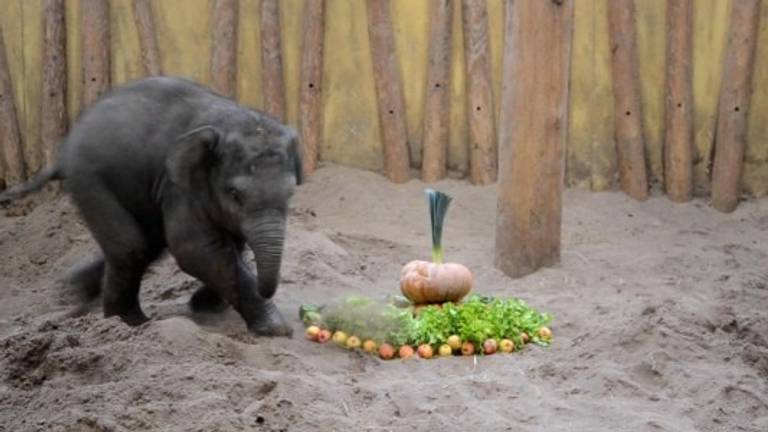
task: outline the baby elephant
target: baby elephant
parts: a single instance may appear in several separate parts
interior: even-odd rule
[[[195,311],[217,310],[230,304],[240,313],[250,331],[258,335],[287,336],[292,332],[271,300],[278,284],[286,226],[287,205],[296,185],[301,183],[301,165],[296,132],[265,114],[243,107],[194,83],[179,78],[153,77],[118,87],[93,104],[79,119],[59,146],[55,165],[41,172],[31,181],[0,194],[0,204],[40,189],[50,180],[63,180],[64,190],[70,195],[102,252],[98,259],[71,270],[68,281],[92,300],[102,294],[104,316],[117,316],[132,326],[148,321],[139,304],[140,283],[147,268],[167,248],[182,270],[205,284],[192,297],[190,304]],[[258,276],[254,276],[241,257],[246,243],[254,252]]]

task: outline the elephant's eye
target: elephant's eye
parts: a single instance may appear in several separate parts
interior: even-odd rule
[[[262,152],[257,156],[257,160],[262,161],[272,160],[276,159],[280,157],[279,153],[273,150],[269,149]]]
[[[236,188],[230,187],[226,190],[227,195],[236,203],[239,205],[242,205],[242,198],[241,194]]]
[[[256,174],[260,167],[265,167],[273,164],[278,163],[281,158],[281,154],[273,150],[265,150],[257,155],[252,161],[248,168],[251,174]]]

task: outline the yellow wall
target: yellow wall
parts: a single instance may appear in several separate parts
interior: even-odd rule
[[[322,159],[378,171],[383,165],[365,1],[326,0],[323,82],[323,143],[320,151]],[[610,52],[607,21],[607,0],[575,0],[569,138],[566,181],[569,185],[599,190],[613,188],[616,180]],[[694,5],[694,73],[695,180],[698,192],[708,191],[710,155],[714,133],[721,74],[731,0],[695,0]],[[41,158],[36,150],[39,137],[39,116],[42,0],[0,0],[0,29],[6,43],[28,164],[33,171],[40,168]],[[664,124],[665,0],[635,0],[644,130],[650,178],[657,185],[663,178],[662,156]],[[212,0],[155,0],[153,4],[164,73],[187,76],[206,84],[210,82],[209,16]],[[405,90],[407,134],[414,168],[419,166],[424,115],[429,1],[391,0],[391,8],[398,61]],[[745,191],[759,196],[768,194],[768,82],[768,3],[763,3],[744,177]],[[463,49],[461,1],[454,1],[453,20],[449,157],[449,166],[458,174],[467,170],[466,76]],[[259,0],[240,0],[237,97],[242,102],[258,109],[262,104]],[[142,76],[138,38],[130,0],[111,0],[112,80],[116,84]],[[298,115],[298,91],[304,0],[281,0],[282,45],[287,101],[287,122],[296,125]],[[80,112],[82,82],[79,28],[80,0],[67,0],[68,106],[71,120]],[[505,0],[487,0],[495,110],[498,114],[501,82]]]
[[[614,139],[611,63],[607,19],[607,0],[581,0],[574,3],[574,25],[571,70],[570,114],[569,143],[566,157],[567,181],[569,185],[590,188],[594,190],[605,190],[614,186],[617,166]]]
[[[367,29],[367,14],[364,2],[351,2],[347,0],[327,0],[325,25],[323,94],[324,110],[323,141],[319,156],[324,159],[375,170],[382,169],[382,154],[373,76],[373,69]]]

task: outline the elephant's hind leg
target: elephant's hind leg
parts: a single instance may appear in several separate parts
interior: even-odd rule
[[[88,303],[100,296],[101,292],[101,286],[104,274],[105,266],[105,261],[103,256],[98,256],[97,258],[82,262],[73,267],[66,276],[67,283],[83,303]]]
[[[126,210],[110,192],[96,182],[91,182],[72,196],[93,236],[104,254],[103,301],[103,310],[105,317],[118,316],[129,325],[140,325],[148,320],[139,304],[139,292],[142,277],[148,265],[158,257],[162,249],[161,245],[151,241],[144,233],[132,214]],[[95,270],[90,273],[86,272],[83,276],[95,276]]]
[[[190,308],[195,312],[210,313],[225,311],[229,305],[218,293],[215,289],[207,285],[204,285],[194,292],[189,303]]]

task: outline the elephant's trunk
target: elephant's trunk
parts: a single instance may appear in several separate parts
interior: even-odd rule
[[[262,298],[267,299],[273,296],[277,288],[280,277],[280,271],[286,224],[286,219],[283,213],[278,211],[267,211],[250,220],[245,226],[244,230],[248,245],[253,250],[257,267],[258,291]]]

